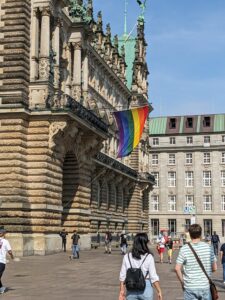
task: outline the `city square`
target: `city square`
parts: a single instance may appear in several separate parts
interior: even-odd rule
[[[221,0],[216,5],[210,0],[150,0],[0,0],[0,298],[15,300],[52,299],[107,300],[211,300],[211,276],[219,292],[219,299],[225,299],[225,73],[224,51],[225,3]],[[148,255],[151,248],[155,256]]]
[[[7,266],[7,271],[3,278],[9,289],[1,298],[8,300],[12,300],[16,299],[21,300],[37,299],[46,300],[76,299],[83,300],[91,299],[96,300],[104,299],[113,300],[118,299],[119,289],[119,275],[122,259],[119,249],[113,248],[112,255],[104,254],[104,248],[81,252],[81,259],[71,261],[69,258],[70,252],[42,257],[23,257],[20,262],[10,262]],[[181,287],[174,271],[174,263],[170,266],[165,255],[165,263],[160,265],[158,256],[155,252],[156,267],[159,274],[163,295],[165,300],[182,300],[183,298]],[[224,299],[225,295],[225,287],[222,280],[222,269],[219,263],[219,269],[213,277],[218,287],[220,299]]]

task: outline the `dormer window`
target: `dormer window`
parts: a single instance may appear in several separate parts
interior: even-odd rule
[[[188,116],[186,123],[186,128],[193,128],[193,118],[189,117]]]
[[[204,117],[203,122],[203,126],[206,127],[210,127],[211,125],[211,121],[210,117]]]
[[[170,118],[169,127],[171,129],[176,129],[176,118]]]

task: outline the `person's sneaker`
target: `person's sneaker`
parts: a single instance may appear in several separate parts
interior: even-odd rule
[[[0,294],[3,294],[5,292],[6,288],[7,287],[3,287],[1,288],[0,289]]]

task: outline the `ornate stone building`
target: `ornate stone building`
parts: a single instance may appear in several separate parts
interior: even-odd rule
[[[146,44],[144,36],[144,20],[139,18],[134,47],[129,48],[129,44],[115,36],[112,42],[110,24],[103,30],[102,16],[99,11],[96,21],[93,16],[93,2],[89,0],[84,4],[82,0],[0,0],[0,145],[0,224],[9,231],[9,237],[17,253],[22,255],[43,254],[59,251],[61,245],[58,233],[63,226],[70,233],[76,228],[80,234],[82,247],[90,247],[91,235],[97,232],[104,232],[108,229],[115,233],[125,229],[132,233],[148,229],[148,198],[154,179],[148,172],[148,122],[139,145],[128,158],[116,159],[118,140],[118,130],[111,112],[147,104],[147,85]],[[124,54],[133,51],[133,62]],[[128,75],[130,84],[126,84]]]

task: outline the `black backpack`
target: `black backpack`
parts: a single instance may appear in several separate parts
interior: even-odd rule
[[[129,291],[144,291],[146,286],[146,284],[145,280],[148,274],[148,271],[145,277],[144,276],[142,272],[141,267],[146,259],[148,255],[148,253],[145,257],[139,268],[134,268],[132,267],[130,259],[129,254],[128,255],[129,262],[131,267],[128,269],[127,270],[125,282],[126,288]]]

